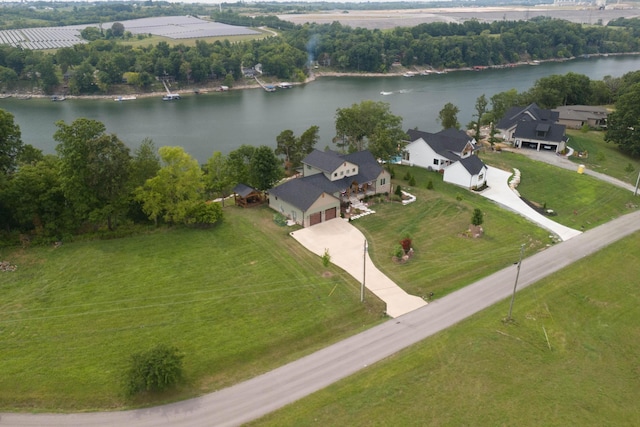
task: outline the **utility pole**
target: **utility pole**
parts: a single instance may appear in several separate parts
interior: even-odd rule
[[[366,264],[367,246],[367,242],[365,238],[364,242],[363,261],[363,278],[362,280],[360,298],[361,302],[364,302],[364,291],[365,287],[366,269]]]
[[[513,292],[508,315],[507,320],[507,321],[511,321],[512,319],[512,310],[514,302],[520,270],[522,262],[525,245],[526,244],[522,244],[521,246],[520,257],[517,268],[517,272],[515,280]]]
[[[640,183],[640,172],[639,172],[635,188],[634,195],[635,196],[637,196]]]

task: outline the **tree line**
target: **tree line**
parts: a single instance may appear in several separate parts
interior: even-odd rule
[[[127,36],[126,27],[118,21],[105,31],[96,27],[83,32],[90,42],[60,49],[53,53],[0,46],[0,88],[5,91],[42,89],[47,94],[64,88],[74,95],[110,93],[114,85],[128,84],[138,91],[147,91],[158,85],[157,79],[169,79],[183,85],[199,85],[218,80],[229,86],[243,77],[242,68],[261,63],[264,75],[286,80],[301,81],[305,79],[312,63],[346,72],[390,72],[397,63],[407,67],[454,68],[503,65],[520,61],[575,57],[594,54],[635,52],[639,50],[639,37],[634,20],[615,21],[616,26],[586,26],[542,17],[526,21],[502,21],[483,23],[474,20],[461,23],[433,23],[384,31],[344,26],[338,23],[294,25],[269,15],[252,17],[224,11],[212,13],[212,17],[218,21],[255,27],[267,25],[281,30],[281,36],[235,43],[224,40],[211,43],[197,39],[192,47],[181,43],[171,45],[162,40],[154,45],[133,46],[122,41]]]
[[[282,178],[298,173],[304,158],[317,145],[319,128],[313,125],[299,136],[286,129],[276,137],[275,147],[243,145],[226,155],[216,151],[202,166],[179,146],[155,147],[152,139],[145,139],[133,152],[114,134],[107,133],[105,126],[99,121],[81,118],[70,124],[60,121],[56,123],[56,154],[48,155],[22,141],[20,129],[9,112],[0,110],[0,227],[7,243],[16,243],[20,234],[44,241],[59,240],[81,233],[104,230],[112,232],[118,228],[138,224],[183,224],[195,226],[212,226],[223,219],[221,205],[210,200],[228,197],[237,183],[244,183],[262,191],[268,190]],[[640,70],[617,78],[607,77],[601,81],[590,80],[587,76],[571,73],[540,78],[530,90],[519,93],[514,89],[495,94],[488,99],[484,94],[476,100],[474,120],[465,127],[475,131],[477,140],[480,126],[495,124],[511,106],[525,106],[533,102],[546,109],[569,103],[598,105],[615,103],[615,111],[610,114],[605,140],[618,145],[624,153],[640,156],[640,98]],[[336,109],[334,146],[345,153],[368,149],[378,159],[386,161],[400,154],[407,139],[402,127],[402,118],[393,114],[388,103],[365,100],[358,104]],[[462,128],[457,118],[458,107],[446,102],[437,118],[443,129]]]

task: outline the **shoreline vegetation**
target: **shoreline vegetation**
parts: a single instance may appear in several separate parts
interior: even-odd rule
[[[551,62],[564,62],[579,59],[586,59],[596,57],[640,55],[640,52],[629,52],[625,53],[592,54],[579,57],[560,58],[531,61],[522,61],[514,63],[498,65],[455,68],[435,69],[428,67],[417,67],[412,68],[397,66],[397,71],[382,73],[374,73],[364,72],[360,73],[348,72],[313,70],[304,82],[292,82],[291,84],[296,86],[310,83],[321,77],[361,77],[365,78],[398,77],[409,74],[413,76],[423,76],[433,74],[443,74],[451,72],[470,71],[480,71],[491,69],[513,68],[523,66],[533,66]],[[133,92],[91,95],[74,95],[64,94],[65,99],[92,99],[96,100],[109,99],[117,100],[121,97],[135,96],[137,98],[161,97],[166,95],[166,91],[139,92]],[[221,85],[202,85],[197,87],[178,89],[172,92],[180,95],[195,94],[205,94],[213,92],[222,92]],[[244,79],[247,81],[232,85],[227,91],[253,89],[263,89],[254,79]],[[2,95],[9,97],[51,98],[54,94],[48,95],[40,93],[22,92],[10,92]],[[266,81],[270,85],[276,85],[282,82],[274,81]]]

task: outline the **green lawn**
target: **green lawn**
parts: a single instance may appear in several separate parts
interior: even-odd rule
[[[640,426],[640,366],[637,361],[640,350],[640,302],[638,282],[640,275],[640,232],[635,234],[519,293],[515,300],[513,325],[501,323],[508,310],[509,301],[504,301],[435,336],[353,376],[251,424],[255,426],[290,426],[313,425],[349,426],[604,426]]]
[[[395,176],[402,178],[408,171],[416,178],[416,186],[410,187],[401,178],[392,181],[417,197],[417,201],[403,207],[396,203],[383,203],[370,206],[377,212],[352,222],[368,237],[371,258],[380,269],[409,293],[422,296],[434,291],[436,297],[451,292],[513,263],[519,255],[520,245],[526,243],[528,254],[540,250],[550,243],[549,233],[517,215],[507,211],[479,195],[453,185],[443,183],[441,174],[416,167],[394,166]],[[406,233],[411,234],[415,255],[407,264],[395,264],[392,259],[393,249]],[[470,225],[473,208],[479,208],[484,214],[484,237],[479,239],[468,238],[464,234]],[[426,187],[430,180],[435,188],[429,191]]]
[[[481,154],[481,158],[488,164],[507,170],[518,168],[521,172],[521,182],[517,189],[522,197],[554,211],[558,215],[551,218],[556,222],[579,230],[583,227],[587,229],[592,228],[637,208],[640,200],[629,191],[609,184],[587,175],[563,169],[544,163],[532,160],[525,156],[517,153],[502,151],[504,152],[486,152]]]
[[[147,234],[112,240],[79,241],[57,248],[0,249],[0,259],[18,265],[17,272],[1,272],[0,321],[0,410],[35,410],[60,411],[122,408],[155,404],[203,394],[254,376],[381,322],[384,305],[369,295],[364,306],[359,303],[359,283],[336,267],[322,268],[321,258],[309,253],[288,235],[291,229],[274,225],[272,211],[266,207],[246,210],[228,206],[224,223],[210,230],[181,229],[157,230]],[[378,267],[411,294],[424,295],[434,291],[436,299],[516,261],[523,242],[528,256],[552,243],[546,231],[474,193],[442,182],[442,175],[421,169],[395,166],[397,178],[408,172],[416,178],[415,187],[400,179],[392,181],[418,197],[416,202],[406,206],[382,201],[371,206],[378,212],[352,222],[368,237],[371,256]],[[186,384],[176,391],[160,397],[128,401],[121,395],[120,379],[131,353],[152,347],[157,343],[173,344],[185,353]],[[589,192],[579,197],[554,189],[544,196],[554,210],[566,197],[592,225],[624,212],[615,190],[589,182]],[[522,170],[524,180],[551,175],[566,187],[576,187],[588,177],[555,169],[513,154],[503,153],[494,156],[501,162],[509,162]],[[393,248],[406,233],[412,236],[415,255],[407,264],[395,264],[391,257]],[[484,211],[484,237],[476,240],[465,236],[475,207]],[[604,196],[611,198],[608,204],[595,203]],[[427,189],[430,180],[435,189]]]
[[[609,175],[628,183],[635,185],[640,169],[640,158],[633,158],[621,152],[616,144],[604,142],[604,132],[592,131],[586,133],[575,131],[566,131],[569,138],[568,145],[577,151],[569,158],[577,164],[583,164],[592,170]],[[578,156],[578,152],[586,153],[586,155]]]
[[[265,208],[246,210],[234,207],[225,209],[226,217],[223,225],[210,230],[176,229],[116,240],[69,243],[59,248],[45,247],[0,252],[0,258],[18,266],[17,272],[1,272],[0,317],[0,410],[67,410],[112,409],[152,403],[144,400],[126,401],[121,394],[120,379],[132,352],[148,349],[157,343],[176,345],[185,355],[186,386],[174,393],[162,397],[158,400],[175,400],[211,391],[254,376],[374,325],[383,318],[384,305],[370,294],[365,305],[359,304],[359,284],[334,266],[323,268],[320,258],[304,250],[287,233],[292,230],[274,225],[272,210]]]

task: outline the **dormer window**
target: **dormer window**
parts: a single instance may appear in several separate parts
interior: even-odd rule
[[[334,172],[334,177],[337,177],[338,176],[337,171],[335,174]]]

